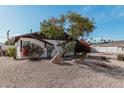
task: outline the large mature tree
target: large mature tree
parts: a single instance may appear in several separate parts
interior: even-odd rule
[[[95,28],[95,23],[93,19],[91,20],[87,17],[85,17],[78,13],[74,12],[68,12],[66,15],[67,21],[68,19],[69,26],[67,30],[68,34],[70,35],[75,39],[79,38],[80,35],[82,38],[88,36],[89,34],[89,33],[93,32],[93,31]]]
[[[40,28],[41,32],[45,34],[46,36],[50,38],[53,37],[55,38],[62,37],[64,32],[71,36],[73,39],[73,40],[69,42],[64,44],[64,47],[63,45],[61,46],[66,52],[68,51],[72,51],[72,49],[74,49],[75,42],[73,42],[79,38],[79,37],[83,38],[88,36],[89,34],[89,33],[93,32],[93,31],[95,28],[95,24],[94,20],[91,20],[87,17],[85,17],[80,14],[76,12],[72,12],[71,11],[67,12],[66,14],[64,14],[57,18],[53,17],[47,20],[44,20],[41,24]]]
[[[41,24],[41,28],[40,29],[44,35],[45,34],[47,37],[51,38],[52,37],[57,38],[62,36],[64,32],[65,28],[64,27],[65,19],[62,15],[60,18],[55,18],[53,17],[47,20],[44,20]]]

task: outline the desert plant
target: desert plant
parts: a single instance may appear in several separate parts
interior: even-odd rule
[[[42,57],[41,56],[44,52],[43,48],[38,45],[37,45],[33,43],[30,44],[29,55],[29,59],[32,60],[38,60]]]
[[[2,48],[0,55],[1,53],[1,56],[8,56],[7,50],[3,50]]]
[[[14,58],[15,60],[16,56],[16,48],[15,47],[11,47],[7,49],[7,55]]]
[[[117,56],[117,60],[122,61],[124,61],[124,55],[122,54],[118,54]]]
[[[103,60],[107,60],[108,59],[104,56],[101,56],[102,61]]]

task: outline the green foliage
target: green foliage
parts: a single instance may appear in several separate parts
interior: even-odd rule
[[[66,42],[64,48],[64,52],[66,53],[69,52],[67,53],[74,51],[75,43],[75,41],[71,41],[67,43]]]
[[[44,35],[50,38],[52,37],[57,38],[62,36],[64,31],[64,17],[62,17],[59,19],[53,17],[53,18],[46,20],[44,20],[41,24],[41,28],[40,28],[43,34],[46,34]]]
[[[11,47],[7,49],[7,55],[11,57],[16,58],[16,48],[15,47]]]
[[[79,38],[79,36],[85,37],[83,36],[88,36],[90,32],[91,33],[95,28],[95,24],[94,20],[90,20],[89,18],[82,16],[82,15],[75,12],[68,12],[66,15],[66,17],[69,22],[69,28],[67,29],[67,33],[73,37],[75,39]]]
[[[89,18],[85,17],[78,13],[74,12],[67,12],[66,14],[62,15],[58,18],[55,18],[53,17],[47,20],[44,20],[41,24],[40,29],[42,32],[43,33],[47,36],[50,37],[61,37],[64,31],[65,32],[66,32],[75,39],[76,39],[80,36],[86,36],[84,35],[88,36],[90,32],[92,32],[95,28],[95,24],[94,20],[90,20]]]
[[[30,44],[29,52],[29,56],[30,60],[38,60],[42,57],[41,56],[44,52],[43,48],[38,45],[37,45],[33,43]]]

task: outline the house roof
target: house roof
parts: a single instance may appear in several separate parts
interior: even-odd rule
[[[39,33],[36,32],[34,33],[27,34],[16,36],[14,40],[14,44],[16,42],[21,38],[33,38],[43,42],[45,42],[53,46],[55,46],[53,44],[42,39],[41,38],[41,37],[36,35]]]
[[[45,42],[51,45],[53,45],[53,44],[42,39],[58,40],[68,40],[69,35],[65,33],[64,32],[63,37],[57,37],[59,38],[52,37],[50,38],[46,37],[43,33],[37,32],[33,32],[35,33],[30,33],[17,36],[15,36],[14,42],[16,42],[20,39],[19,38],[25,37],[30,38],[34,38],[41,41]]]
[[[54,38],[56,37],[50,37],[50,38],[44,35],[43,33],[39,32],[33,32],[35,33],[30,33],[17,36],[16,35],[16,39],[18,37],[30,36],[34,36],[39,38],[40,39],[45,39],[58,40],[68,40],[66,39],[70,36],[69,35],[65,33],[64,32],[62,37]]]
[[[115,41],[104,43],[99,44],[95,44],[92,46],[96,46],[107,47],[114,47],[115,46],[120,47],[124,47],[124,40],[119,40],[121,41]]]

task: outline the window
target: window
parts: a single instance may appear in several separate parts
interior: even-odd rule
[[[23,41],[23,46],[29,46],[30,45],[30,41]]]
[[[30,41],[22,41],[21,39],[20,44],[20,48],[22,52],[23,47],[30,46]]]
[[[46,48],[47,44],[45,41],[44,47]]]
[[[20,49],[22,52],[22,39],[20,42]]]

